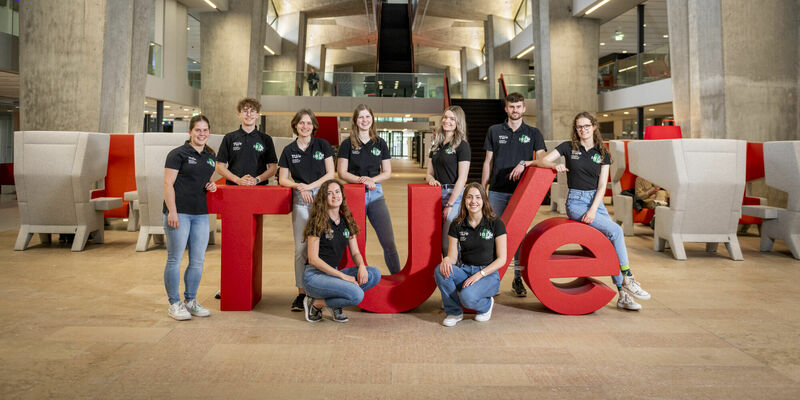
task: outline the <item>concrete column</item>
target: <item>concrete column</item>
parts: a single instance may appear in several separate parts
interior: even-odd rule
[[[203,114],[209,118],[213,133],[225,133],[237,129],[240,123],[236,110],[236,104],[242,97],[253,97],[260,100],[261,92],[262,73],[264,62],[264,49],[266,6],[263,1],[251,0],[229,0],[229,11],[200,13],[201,30],[202,86],[200,104]]]
[[[326,86],[325,74],[326,68],[325,70],[327,48],[324,44],[320,46],[320,65],[318,71],[320,77],[319,88],[317,94],[318,96],[322,96]]]
[[[298,36],[295,71],[298,71],[296,85],[297,91],[296,95],[301,96],[303,93],[303,85],[305,81],[306,65],[305,61],[307,29],[307,17],[305,12],[299,12],[298,31]]]
[[[797,21],[800,14],[795,0],[779,0],[767,2],[749,2],[745,0],[667,0],[668,9],[674,104],[677,121],[682,127],[685,136],[711,138],[728,138],[755,141],[798,139],[798,78],[798,45],[800,41]]]
[[[460,51],[460,70],[461,86],[461,90],[462,98],[468,98],[467,92],[468,94],[467,74],[468,70],[467,55],[467,51],[466,47],[462,47]]]
[[[484,43],[486,56],[485,59],[489,98],[496,98],[497,94],[496,87],[497,86],[494,65],[494,19],[494,15],[489,15],[484,23]]]
[[[143,113],[144,91],[146,76],[148,37],[152,2],[145,0],[126,2],[78,0],[70,2],[42,2],[28,1],[20,3],[20,88],[21,130],[74,130],[117,133],[138,131]]]
[[[572,0],[533,0],[534,43],[536,44],[534,51],[537,115],[537,124],[546,139],[569,139],[574,116],[581,111],[596,112],[598,104],[597,91],[597,71],[599,22],[593,19],[573,17],[570,10]]]

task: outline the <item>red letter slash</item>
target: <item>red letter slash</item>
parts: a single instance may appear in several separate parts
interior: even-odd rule
[[[262,293],[262,214],[287,214],[291,212],[292,193],[290,188],[270,186],[247,187],[228,185],[220,185],[215,193],[207,193],[207,201],[209,212],[223,215],[224,227],[221,233],[221,300],[220,309],[224,311],[235,311],[250,310],[260,301]],[[286,260],[287,267],[292,263]],[[291,235],[290,226],[287,234]]]
[[[563,218],[550,218],[536,225],[525,238],[520,258],[521,263],[528,266],[523,273],[523,278],[541,303],[554,312],[570,315],[580,315],[593,312],[605,306],[617,293],[606,285],[588,276],[613,276],[619,273],[618,257],[611,243],[606,236],[596,229],[588,225]],[[572,243],[580,244],[583,250],[570,252],[555,252],[559,247]],[[579,278],[567,284],[557,284],[550,281],[551,278],[567,278],[575,277]]]

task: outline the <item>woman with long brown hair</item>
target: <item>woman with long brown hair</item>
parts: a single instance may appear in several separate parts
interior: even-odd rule
[[[333,149],[326,140],[314,136],[319,128],[319,124],[313,112],[308,109],[301,109],[296,113],[291,122],[291,127],[297,136],[296,140],[285,147],[279,159],[279,185],[292,188],[293,200],[292,219],[295,248],[294,266],[296,286],[298,290],[298,294],[292,303],[291,310],[297,312],[302,311],[305,294],[302,282],[303,278],[303,272],[307,263],[305,238],[303,234],[314,197],[322,183],[334,177]]]
[[[574,117],[570,141],[563,142],[543,158],[542,165],[554,169],[559,172],[566,171],[569,190],[566,205],[568,218],[588,224],[600,231],[608,237],[615,249],[619,260],[620,274],[612,278],[618,289],[619,295],[617,308],[631,310],[638,310],[642,307],[631,297],[646,300],[652,296],[638,284],[630,270],[624,235],[621,227],[612,221],[603,203],[611,161],[611,155],[605,147],[596,118],[588,112],[581,112]],[[555,164],[561,156],[565,157],[565,164]]]
[[[164,174],[164,202],[162,212],[166,239],[167,259],[164,274],[164,282],[170,304],[168,315],[177,320],[190,320],[192,316],[205,317],[210,315],[209,310],[200,305],[196,299],[197,292],[202,275],[205,254],[209,238],[209,223],[206,192],[215,192],[217,188],[212,178],[215,170],[215,152],[206,144],[210,134],[210,123],[204,115],[196,115],[189,122],[189,140],[183,145],[170,151],[166,158]],[[180,302],[180,263],[188,245],[189,261],[184,276],[185,285],[184,302]]]
[[[381,273],[377,268],[366,266],[358,248],[357,239],[359,229],[347,205],[343,185],[334,178],[323,183],[314,200],[304,233],[307,243],[309,265],[304,268],[303,283],[306,293],[304,301],[305,317],[308,322],[317,322],[322,320],[322,309],[327,306],[331,309],[334,322],[348,322],[348,318],[342,311],[342,307],[355,306],[362,301],[365,291],[377,285],[381,278]],[[346,248],[350,248],[350,255],[357,266],[339,270],[337,268]]]
[[[463,190],[468,176],[471,156],[470,146],[466,138],[467,129],[464,111],[460,106],[450,106],[442,113],[440,129],[434,134],[428,161],[426,181],[430,186],[441,186],[442,228],[442,256],[447,255],[449,226],[459,213]]]
[[[338,157],[338,169],[339,177],[348,183],[355,184],[363,184],[365,188],[365,207],[366,215],[375,231],[384,253],[384,260],[391,275],[400,271],[401,267],[390,216],[383,192],[382,183],[391,177],[391,158],[388,146],[384,140],[377,135],[373,113],[369,106],[360,103],[354,110],[351,122],[350,138],[344,140],[339,148]]]
[[[434,273],[436,282],[441,294],[446,317],[441,324],[450,327],[463,319],[462,305],[478,312],[474,319],[479,322],[485,322],[490,319],[494,303],[493,297],[499,289],[500,282],[498,269],[506,264],[507,236],[504,223],[493,211],[483,186],[476,182],[472,182],[465,187],[460,213],[450,226],[448,234],[448,253]]]

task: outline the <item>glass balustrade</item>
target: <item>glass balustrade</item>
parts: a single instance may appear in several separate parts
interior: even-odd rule
[[[317,83],[317,90],[314,95],[350,97],[396,97],[419,98],[444,98],[444,78],[443,74],[425,73],[373,73],[351,72],[327,72]],[[262,95],[294,96],[299,95],[310,96],[308,74],[303,72],[283,71],[263,71],[262,78]]]
[[[663,46],[652,50],[651,50],[600,66],[598,70],[598,91],[602,92],[620,89],[663,79],[670,77],[669,50],[669,46]]]
[[[527,99],[535,99],[535,74],[523,74],[519,75],[507,74],[503,74],[503,78],[505,82],[506,89],[509,94],[516,92],[520,93]]]

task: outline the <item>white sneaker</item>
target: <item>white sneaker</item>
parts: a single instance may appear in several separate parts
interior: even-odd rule
[[[191,320],[191,315],[184,305],[184,303],[179,301],[170,305],[168,313],[170,317],[176,320],[180,321],[185,320]]]
[[[210,316],[210,311],[198,303],[196,299],[192,299],[191,301],[185,303],[185,307],[192,316],[205,317]]]
[[[442,324],[445,326],[450,327],[454,326],[460,321],[463,319],[463,314],[458,314],[460,315],[447,315],[443,321]]]
[[[641,310],[642,306],[635,301],[626,291],[621,290],[619,293],[619,298],[617,303],[617,307],[623,309],[635,311]]]
[[[488,311],[483,313],[477,313],[475,317],[475,321],[482,322],[486,322],[490,320],[494,304],[494,299],[490,297],[490,307]]]
[[[628,276],[623,273],[623,281],[622,288],[628,291],[632,295],[638,299],[643,300],[648,300],[652,297],[648,292],[641,288],[640,284],[635,280],[634,276]]]

